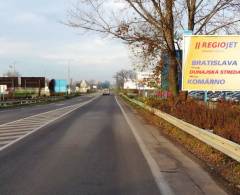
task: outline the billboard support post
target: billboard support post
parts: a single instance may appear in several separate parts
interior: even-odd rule
[[[204,91],[204,102],[206,103],[208,100],[208,94],[207,96],[208,91]]]

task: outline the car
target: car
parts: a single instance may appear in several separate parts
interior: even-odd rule
[[[209,100],[213,102],[221,101],[224,100],[224,92],[216,92],[214,93],[209,96]]]
[[[189,94],[189,96],[195,99],[197,99],[202,100],[204,97],[204,92],[200,91],[191,91]]]
[[[104,89],[102,95],[110,95],[110,89]]]
[[[232,97],[232,101],[235,102],[239,102],[240,100],[240,95],[238,96],[236,96]]]
[[[239,92],[235,92],[231,94],[228,98],[229,101],[235,102],[239,102],[240,98],[240,93]]]

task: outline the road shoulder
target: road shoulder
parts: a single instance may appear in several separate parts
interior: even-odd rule
[[[188,156],[180,149],[159,133],[159,129],[153,125],[149,124],[138,115],[137,111],[128,105],[122,100],[119,97],[118,99],[121,105],[126,113],[128,118],[137,130],[137,132],[143,140],[147,148],[157,163],[164,177],[172,190],[177,194],[227,194],[224,189],[219,186],[208,172],[201,167],[197,162]]]

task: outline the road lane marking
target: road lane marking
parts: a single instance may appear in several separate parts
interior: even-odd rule
[[[60,104],[56,104],[56,106],[64,106],[66,104],[64,103],[58,103]]]
[[[115,99],[123,115],[133,134],[139,146],[141,151],[149,166],[151,171],[159,190],[160,190],[161,194],[166,195],[171,195],[175,194],[173,192],[165,180],[157,163],[151,155],[147,148],[142,139],[139,135],[137,131],[132,123],[128,117],[126,113],[121,105],[115,95]]]
[[[64,111],[64,108],[66,111],[69,107],[73,107],[72,108],[76,105],[71,105],[73,106],[69,106],[62,108],[60,108],[53,110],[41,113],[35,115],[22,118],[15,121],[7,122],[9,123],[0,124],[0,129],[2,125],[3,126],[6,126],[4,125],[12,124],[24,121],[25,120],[34,118],[38,116],[39,117],[43,116],[44,113],[44,116],[49,116],[50,118],[51,114],[53,114],[54,111]],[[79,105],[81,104],[76,104]]]
[[[2,136],[1,134],[0,141],[3,140],[3,141],[6,140],[10,140],[11,142],[11,140],[19,137],[19,135],[15,135],[5,136]]]
[[[3,127],[0,128],[0,130],[6,128],[6,127],[9,128],[13,129],[16,128],[25,128],[35,126],[40,126],[38,125],[42,123],[35,124],[37,123],[32,124],[34,123],[28,123],[26,124],[18,124],[20,125],[16,124],[12,125],[7,125]]]
[[[0,151],[1,151],[10,146],[25,138],[26,137],[53,122],[63,117],[81,107],[90,103],[96,99],[101,96],[97,96],[93,98],[84,102],[83,102],[57,109],[42,113],[27,117],[14,121],[4,124],[0,124]],[[38,118],[39,118],[43,119],[41,121],[37,122]],[[16,133],[20,133],[16,135],[12,134],[8,134],[11,133]]]
[[[3,146],[9,144],[10,141],[0,141],[0,142],[1,147],[5,147]]]
[[[13,128],[15,129],[8,128],[6,127],[5,129],[1,129],[0,131],[0,135],[2,133],[11,132],[24,131],[28,131],[32,129],[33,128],[28,127],[30,128],[17,128],[19,129]]]
[[[2,137],[12,135],[21,135],[26,133],[26,131],[20,131],[22,132],[18,132],[4,133],[0,133],[1,138]]]

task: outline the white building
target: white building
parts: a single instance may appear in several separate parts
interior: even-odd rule
[[[87,81],[86,80],[82,80],[79,84],[76,85],[76,90],[74,91],[81,93],[87,93],[91,88]]]
[[[137,71],[136,76],[137,74],[136,79],[132,80],[131,79],[127,79],[124,83],[124,89],[129,89],[146,90],[154,90],[155,88],[156,87],[151,85],[154,83],[156,85],[160,86],[161,82],[160,76],[156,81],[156,78],[154,78],[154,74],[153,72],[149,72],[145,71],[146,72],[138,72]]]
[[[136,80],[133,80],[129,79],[124,82],[124,87],[122,88],[127,89],[137,89],[137,84]]]
[[[152,72],[147,71],[143,72],[137,72],[136,76],[137,74],[137,80],[140,81],[148,79],[152,79],[154,77],[154,73]]]

